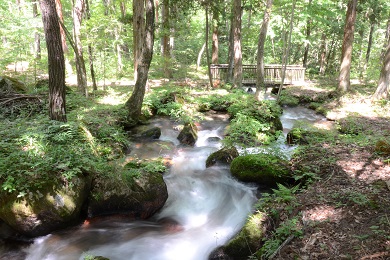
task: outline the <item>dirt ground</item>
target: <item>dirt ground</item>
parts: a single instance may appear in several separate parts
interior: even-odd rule
[[[327,119],[326,127],[334,131],[335,140],[320,142],[310,145],[310,149],[300,158],[293,163],[298,167],[306,166],[318,168],[320,180],[312,184],[303,192],[298,195],[298,206],[293,214],[300,216],[304,236],[286,241],[273,259],[390,259],[390,166],[389,155],[384,156],[375,152],[376,142],[375,137],[381,136],[389,145],[390,141],[390,102],[379,108],[369,100],[369,93],[364,93],[357,92],[337,100],[325,101]],[[337,127],[346,117],[353,115],[355,126],[368,142],[364,144],[345,141]],[[317,88],[311,84],[304,87],[292,87],[289,91],[301,100],[308,99],[314,100],[321,96],[327,95],[329,91]],[[291,216],[281,213],[280,221]]]

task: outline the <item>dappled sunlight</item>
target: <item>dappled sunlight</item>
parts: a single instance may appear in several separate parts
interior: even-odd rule
[[[320,205],[303,211],[302,214],[302,219],[303,223],[305,223],[309,224],[314,222],[318,222],[331,221],[336,222],[340,221],[343,217],[343,210],[340,208],[336,208],[332,206],[324,205]]]
[[[31,153],[35,155],[42,156],[45,154],[45,147],[43,143],[35,136],[31,136],[27,134],[22,136],[22,146],[21,148],[23,151]]]

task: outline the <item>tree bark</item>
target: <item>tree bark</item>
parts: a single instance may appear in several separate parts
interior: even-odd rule
[[[36,30],[34,34],[34,46],[35,58],[36,60],[40,60],[41,58],[41,46],[39,29],[37,27]],[[34,18],[38,17],[38,4],[34,0],[30,0],[32,1],[33,16]]]
[[[92,44],[88,44],[88,52],[90,69],[91,77],[93,85],[93,91],[97,91],[97,86],[95,74],[94,65],[94,60],[93,49]],[[89,0],[86,0],[86,19],[90,20],[91,14],[90,16]]]
[[[242,50],[241,41],[242,13],[241,0],[234,0],[233,15],[233,41],[234,57],[233,80],[233,88],[238,88],[242,87]]]
[[[388,40],[387,46],[380,75],[378,86],[372,98],[374,100],[384,99],[388,99],[389,98],[390,86],[390,40]]]
[[[308,57],[310,44],[309,43],[310,38],[311,34],[311,29],[312,19],[310,18],[308,18],[306,26],[306,39],[304,55],[303,60],[303,67],[307,68]],[[311,6],[312,2],[312,0],[309,0],[309,1],[308,5]]]
[[[61,43],[61,36],[59,20],[57,15],[55,2],[51,0],[40,0],[40,5],[42,13],[42,19],[44,27],[46,41],[48,53],[49,90],[49,116],[51,120],[55,120],[65,122],[67,121],[66,112],[65,82],[65,64],[63,51]]]
[[[344,35],[342,49],[342,53],[338,87],[337,90],[342,93],[342,92],[346,92],[351,90],[350,79],[350,71],[352,59],[352,55],[354,36],[355,22],[356,18],[357,0],[349,0],[346,15],[346,20],[344,30]]]
[[[139,63],[137,67],[137,78],[133,92],[126,104],[128,111],[128,123],[130,126],[138,123],[140,119],[141,114],[141,110],[146,88],[148,76],[149,69],[153,54],[154,35],[155,23],[155,17],[154,0],[146,0],[146,20],[143,32],[144,37],[140,38],[142,39],[141,53]],[[144,0],[134,0],[132,5],[144,5]],[[141,12],[142,20],[144,15]]]
[[[255,97],[258,101],[259,100],[261,99],[260,95],[261,91],[266,89],[265,83],[264,66],[264,49],[266,38],[271,13],[272,9],[273,0],[267,0],[262,24],[259,35],[258,45],[257,56],[257,63],[256,76],[257,74],[256,83],[256,90]]]
[[[164,76],[167,78],[172,78],[172,72],[170,66],[171,55],[170,38],[170,13],[169,0],[163,0],[162,5],[162,40],[161,38],[162,43],[161,47],[162,47],[163,64],[164,70]]]
[[[209,46],[209,19],[208,8],[209,8],[206,4],[205,9],[206,22],[205,35],[205,44],[206,52],[207,66],[209,79],[210,89],[213,88],[213,84],[211,70],[210,63]]]
[[[142,44],[144,39],[145,34],[144,30],[145,24],[144,16],[145,8],[144,6],[145,2],[144,0],[133,0],[133,44],[134,66],[134,79],[135,83],[137,81],[138,69],[138,65],[141,61]]]
[[[213,25],[212,44],[212,59],[211,63],[214,64],[218,64],[219,60],[219,39],[218,41],[219,32],[218,23],[219,17],[218,13],[215,9],[213,12]]]

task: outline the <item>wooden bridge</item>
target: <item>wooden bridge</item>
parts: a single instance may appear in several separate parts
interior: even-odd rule
[[[305,67],[298,65],[286,65],[286,72],[284,82],[284,84],[294,84],[301,83],[305,81]],[[264,65],[265,83],[272,85],[277,84],[281,84],[282,78],[282,72],[283,66],[275,64]],[[256,85],[256,73],[257,65],[243,65],[243,79],[242,83],[245,85]],[[228,64],[211,64],[211,72],[213,80],[225,80],[228,72],[229,68]]]

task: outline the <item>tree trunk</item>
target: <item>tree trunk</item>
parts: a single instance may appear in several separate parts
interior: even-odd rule
[[[271,13],[272,9],[273,0],[267,0],[263,19],[262,25],[260,30],[258,42],[257,59],[257,63],[256,76],[257,74],[256,83],[256,90],[255,97],[258,101],[259,100],[261,99],[260,95],[261,91],[266,89],[265,83],[264,68],[264,49],[266,38]]]
[[[200,66],[201,62],[201,58],[204,52],[206,47],[206,43],[205,42],[202,46],[201,50],[199,51],[197,61],[197,65],[196,70],[198,70]]]
[[[233,88],[238,88],[242,87],[242,58],[241,35],[242,13],[241,0],[234,0],[233,17],[233,41],[234,57],[233,80]]]
[[[93,91],[97,91],[97,85],[96,80],[94,67],[94,63],[93,48],[91,44],[88,44],[88,52],[90,69],[91,77],[93,85]],[[86,19],[88,19],[89,20],[91,16],[90,15],[89,0],[86,0]]]
[[[341,62],[339,80],[338,86],[337,90],[342,93],[342,92],[346,92],[351,90],[350,79],[350,72],[352,57],[353,44],[354,38],[354,34],[356,15],[357,4],[357,0],[349,0],[346,15],[346,20],[344,30],[344,35],[342,49]]]
[[[214,64],[218,64],[219,60],[219,39],[218,41],[219,32],[218,23],[219,17],[218,13],[215,9],[213,12],[213,25],[212,44],[212,59],[211,63]]]
[[[34,46],[35,58],[36,60],[40,60],[41,58],[41,46],[39,29],[37,27],[36,30],[34,34]],[[34,0],[30,0],[32,1],[33,12],[33,16],[34,18],[38,17],[38,4]]]
[[[161,47],[162,47],[163,64],[164,72],[164,76],[167,78],[172,78],[172,72],[170,66],[171,55],[170,42],[170,13],[169,0],[163,0],[162,5],[162,40],[161,38],[162,43]]]
[[[206,4],[205,9],[206,22],[205,35],[205,43],[206,53],[207,65],[209,80],[210,85],[210,89],[213,88],[213,84],[211,70],[210,63],[209,46],[208,41],[209,43],[209,21],[208,8],[209,8]]]
[[[390,86],[390,40],[388,40],[387,46],[380,75],[378,86],[372,98],[374,100],[384,99],[388,99],[389,98]]]
[[[137,81],[138,69],[138,65],[141,61],[142,44],[144,40],[144,33],[145,22],[144,18],[145,6],[144,8],[145,1],[143,0],[133,0],[133,44],[134,66],[134,79],[135,83]]]
[[[74,25],[73,30],[73,34],[76,54],[75,59],[77,74],[77,79],[78,87],[80,91],[84,96],[88,97],[88,93],[87,78],[82,46],[80,34],[82,18],[85,9],[85,5],[84,0],[75,0],[76,2],[73,1],[74,6],[73,7],[73,21]]]
[[[60,27],[61,37],[61,43],[63,48],[65,61],[65,68],[67,75],[73,75],[73,70],[69,60],[67,57],[67,55],[69,51],[68,46],[66,40],[66,34],[64,29],[61,25]],[[56,2],[57,15],[58,15],[60,23],[64,24],[64,23],[61,0],[55,0]]]
[[[149,69],[153,54],[154,34],[155,20],[154,0],[146,0],[146,21],[142,35],[146,36],[142,38],[142,45],[140,58],[139,63],[137,67],[137,78],[133,92],[126,104],[128,111],[128,123],[130,126],[138,123],[141,115],[141,110],[147,82]],[[144,0],[134,0],[132,5],[144,5]],[[144,15],[141,12],[142,20]]]
[[[234,30],[232,29],[234,28],[233,21],[233,16],[230,21],[229,39],[228,54],[228,62],[227,60],[228,66],[228,70],[226,74],[226,82],[232,82],[233,76],[234,57],[234,43],[233,38],[234,40],[233,34]],[[232,10],[233,12],[233,7]]]
[[[309,43],[311,32],[311,27],[312,19],[310,18],[308,18],[306,26],[306,39],[305,48],[303,60],[303,67],[307,68],[308,57],[310,44]],[[311,6],[312,2],[312,0],[309,0],[309,1],[308,5]]]
[[[373,36],[373,35],[375,28],[375,23],[371,23],[370,28],[368,43],[367,48],[366,54],[365,61],[363,68],[363,72],[364,78],[367,73],[367,67],[369,62],[371,51]]]
[[[49,116],[51,120],[55,120],[65,122],[67,121],[66,114],[65,80],[65,67],[64,56],[61,41],[61,36],[59,20],[57,15],[55,2],[51,0],[41,0],[40,3],[45,34],[46,43],[48,52],[48,61],[49,83]]]

